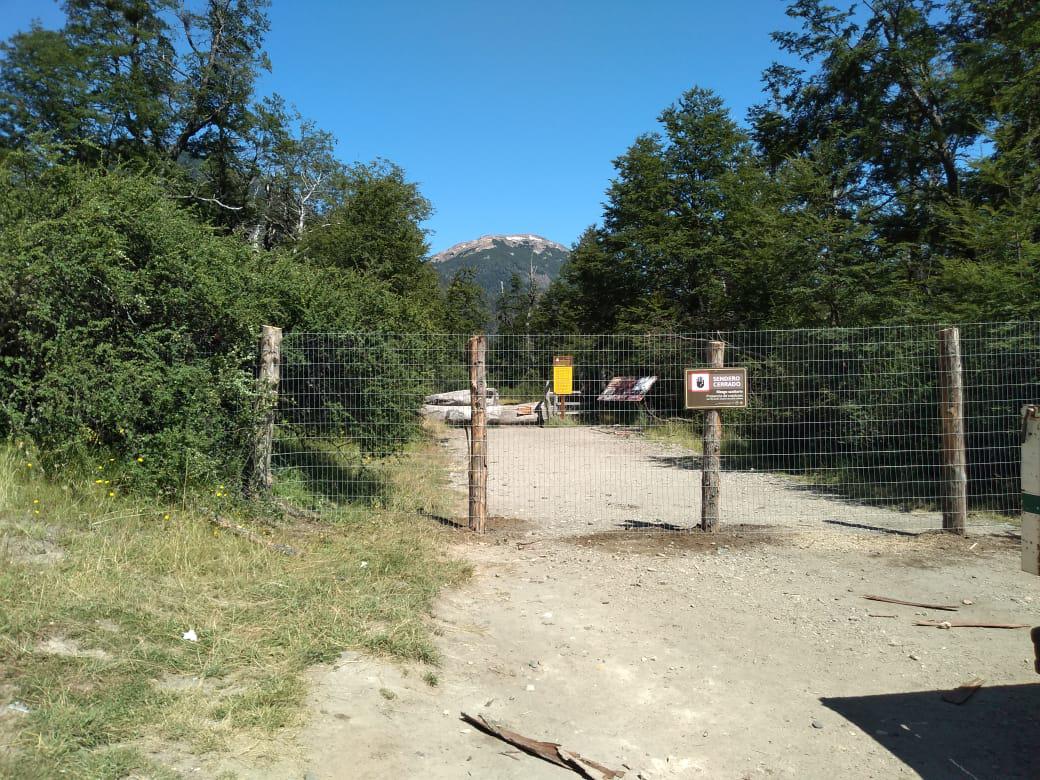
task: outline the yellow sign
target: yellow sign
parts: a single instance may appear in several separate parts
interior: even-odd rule
[[[561,396],[569,395],[573,393],[573,356],[555,356],[553,363],[553,390],[556,395]]]

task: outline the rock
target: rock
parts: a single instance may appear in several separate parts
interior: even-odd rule
[[[812,728],[817,729],[823,729],[824,725],[816,719],[812,719],[811,724]]]

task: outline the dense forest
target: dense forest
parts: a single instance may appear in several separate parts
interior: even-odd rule
[[[584,231],[560,279],[536,305],[538,328],[596,333],[813,326],[851,326],[910,322],[998,320],[1037,316],[1040,298],[1040,5],[1030,0],[879,0],[836,8],[819,0],[799,0],[788,7],[791,29],[772,36],[787,64],[775,64],[763,74],[764,96],[743,123],[733,117],[719,96],[695,86],[659,114],[659,131],[642,135],[613,162],[617,172],[607,192],[602,223]]]
[[[97,448],[143,459],[133,478],[150,490],[240,468],[254,402],[248,375],[260,323],[274,323],[289,331],[460,332],[490,321],[488,303],[470,275],[460,274],[443,288],[428,265],[425,221],[433,208],[401,168],[389,161],[347,162],[337,159],[333,136],[299,114],[285,97],[258,94],[268,23],[265,0],[68,0],[61,30],[34,26],[0,45],[0,435],[27,434],[41,449],[42,462],[71,464]],[[498,331],[629,333],[1034,318],[1040,300],[1040,7],[1028,0],[879,0],[841,10],[816,0],[799,0],[789,6],[790,28],[773,36],[786,61],[765,71],[763,100],[740,122],[713,92],[694,86],[661,112],[658,131],[639,136],[616,160],[601,223],[584,231],[559,279],[542,294],[517,277],[494,305]]]

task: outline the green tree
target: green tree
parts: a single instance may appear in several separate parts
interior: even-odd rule
[[[421,223],[432,213],[431,205],[414,183],[408,182],[402,169],[385,160],[372,163],[351,165],[344,173],[342,202],[326,214],[321,222],[305,232],[300,247],[301,253],[313,263],[357,272],[385,283],[394,293],[430,307],[432,318],[440,297],[436,274],[425,261],[428,250],[426,232]]]
[[[971,102],[963,99],[955,65],[957,41],[939,3],[928,0],[873,0],[860,13],[857,9],[839,10],[819,0],[799,0],[788,7],[787,14],[801,24],[800,30],[776,32],[773,37],[783,51],[801,60],[810,70],[775,64],[764,73],[769,102],[751,111],[756,141],[773,167],[792,157],[811,156],[831,170],[835,189],[855,212],[856,220],[872,226],[877,241],[886,248],[885,262],[897,264],[923,297],[928,295],[929,285],[939,269],[939,259],[946,250],[944,208],[962,193],[962,161],[982,131]]]
[[[491,320],[491,316],[484,290],[475,280],[476,270],[471,267],[462,267],[455,272],[445,291],[444,316],[444,332],[455,334],[477,334],[486,332]]]
[[[495,303],[496,333],[509,335],[530,333],[532,320],[539,293],[538,287],[532,278],[525,278],[514,272],[511,276],[509,285],[503,288]]]

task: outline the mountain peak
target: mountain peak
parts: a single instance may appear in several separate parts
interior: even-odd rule
[[[443,281],[448,282],[459,269],[468,268],[473,270],[475,280],[485,291],[489,300],[494,301],[496,297],[509,284],[514,273],[524,279],[531,279],[539,288],[545,288],[559,273],[570,252],[566,246],[534,234],[518,234],[485,235],[473,240],[459,243],[431,257],[430,261]]]
[[[491,250],[498,244],[508,247],[525,247],[535,254],[540,254],[547,250],[554,250],[569,254],[569,249],[563,245],[535,234],[488,234],[476,239],[459,243],[429,258],[432,263],[440,263],[451,260],[462,254]]]

